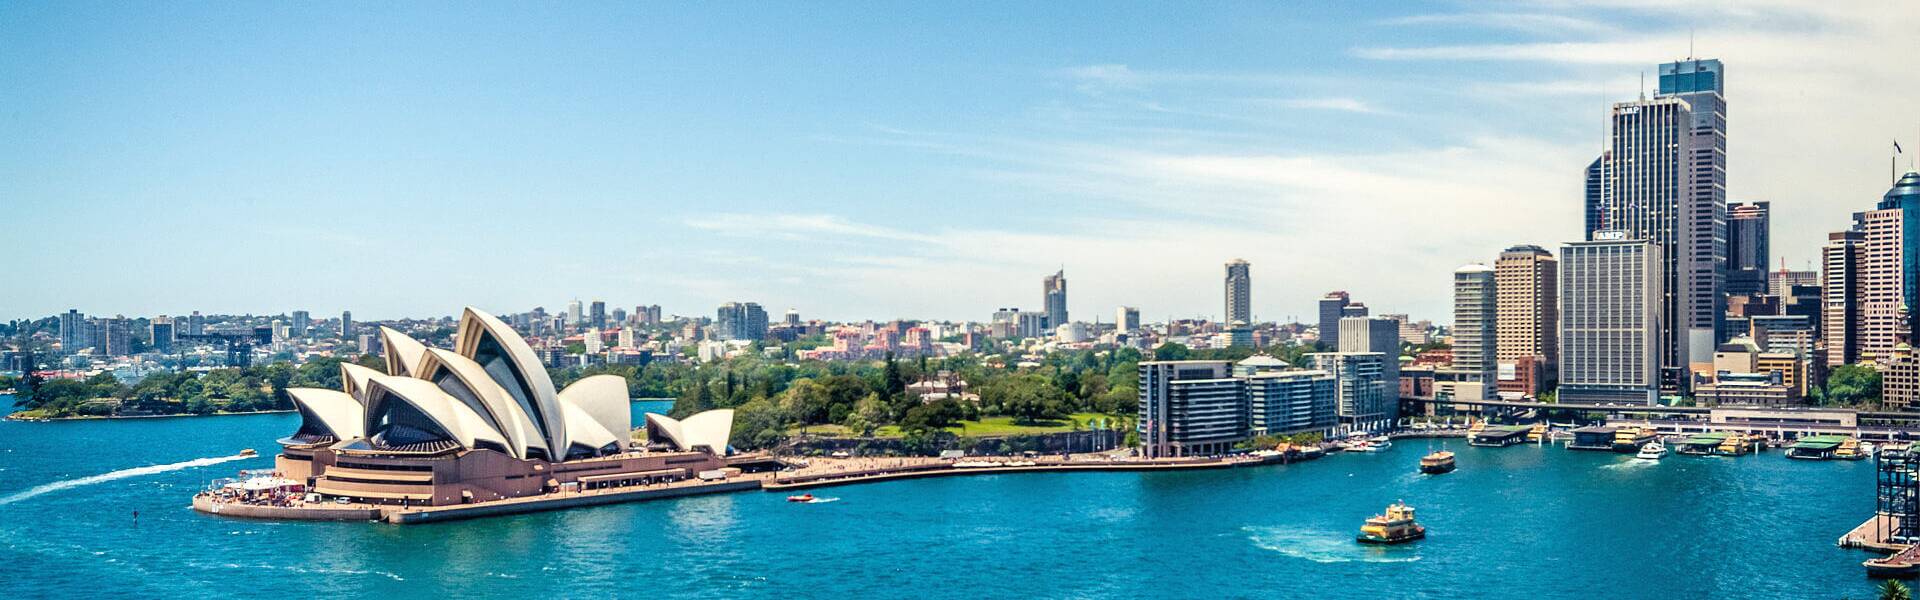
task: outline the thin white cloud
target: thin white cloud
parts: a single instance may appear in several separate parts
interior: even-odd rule
[[[1469,13],[1416,15],[1383,20],[1382,24],[1396,26],[1449,26],[1503,29],[1535,34],[1605,35],[1618,33],[1620,28],[1604,22],[1566,15],[1542,13],[1515,13],[1496,12],[1492,13]]]
[[[1326,97],[1322,98],[1300,98],[1276,100],[1274,104],[1290,108],[1327,110],[1379,115],[1381,111],[1361,100],[1349,97]]]
[[[854,223],[836,215],[819,214],[718,213],[684,220],[687,226],[731,236],[779,239],[797,241],[829,241],[852,238],[893,240],[914,239],[912,234],[889,228]]]

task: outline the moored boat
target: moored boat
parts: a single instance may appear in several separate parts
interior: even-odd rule
[[[1401,501],[1387,507],[1385,514],[1373,516],[1366,521],[1356,538],[1357,542],[1373,544],[1397,544],[1422,539],[1425,535],[1425,528],[1415,522],[1415,509]]]
[[[241,450],[238,454],[240,456],[246,456],[248,457],[257,455],[257,451],[251,448],[246,448]]]
[[[1422,473],[1429,474],[1442,474],[1454,471],[1457,467],[1454,452],[1442,450],[1428,454],[1421,459],[1419,468]]]

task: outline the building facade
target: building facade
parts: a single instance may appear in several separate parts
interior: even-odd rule
[[[1397,396],[1398,381],[1391,382],[1394,391],[1390,396],[1388,388],[1391,383],[1385,378],[1387,355],[1378,353],[1335,353],[1310,353],[1315,369],[1331,374],[1336,380],[1336,414],[1339,425],[1346,430],[1377,430],[1389,427],[1398,417],[1398,402],[1388,399]]]
[[[1727,274],[1726,294],[1744,296],[1769,294],[1770,228],[1770,202],[1750,202],[1727,204]]]
[[[1041,327],[1046,330],[1056,328],[1069,322],[1069,317],[1067,309],[1067,284],[1063,270],[1046,277],[1043,281],[1043,301],[1045,321]]]
[[[1495,268],[1474,264],[1461,267],[1455,271],[1453,281],[1454,296],[1453,363],[1447,370],[1455,384],[1453,397],[1463,399],[1492,399],[1497,391],[1497,317],[1498,297]]]
[[[1537,246],[1523,245],[1509,248],[1498,257],[1495,264],[1496,312],[1496,330],[1494,350],[1499,391],[1533,396],[1552,388],[1557,381],[1558,344],[1558,262],[1549,251]]]
[[[1561,301],[1560,322],[1559,402],[1568,403],[1630,402],[1652,404],[1658,401],[1661,378],[1661,307],[1663,275],[1659,244],[1639,239],[1604,239],[1618,234],[1604,234],[1594,241],[1568,243],[1561,249],[1560,280]]]
[[[1153,458],[1223,454],[1250,434],[1251,412],[1244,380],[1233,376],[1229,361],[1148,361],[1139,363],[1139,382],[1140,404],[1137,423],[1143,457]]]
[[[1250,265],[1246,260],[1234,259],[1225,264],[1224,301],[1224,322],[1231,323],[1237,321],[1253,323],[1250,300]]]
[[[1319,339],[1327,348],[1337,348],[1340,339],[1339,330],[1339,321],[1344,315],[1344,310],[1350,303],[1350,298],[1348,293],[1344,291],[1335,291],[1327,294],[1318,302],[1318,327]]]

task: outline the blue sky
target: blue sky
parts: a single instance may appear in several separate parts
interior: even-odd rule
[[[600,297],[619,307],[658,302],[671,314],[708,314],[721,301],[748,300],[814,317],[984,319],[997,306],[1038,307],[1041,277],[1064,266],[1076,318],[1110,320],[1115,305],[1139,305],[1149,320],[1220,313],[1222,262],[1239,256],[1253,262],[1255,314],[1268,320],[1307,315],[1321,293],[1344,288],[1379,311],[1447,321],[1450,270],[1521,242],[1554,246],[1577,235],[1580,171],[1599,149],[1608,102],[1633,98],[1642,70],[1685,55],[1691,32],[1699,55],[1727,61],[1732,199],[1774,201],[1776,253],[1804,268],[1825,235],[1885,191],[1888,137],[1920,138],[1915,83],[1903,59],[1920,53],[1914,4],[1673,3],[1626,1],[1574,6],[1556,2],[1287,4],[1010,3],[554,4],[275,5],[16,3],[0,6],[0,204],[14,251],[0,295],[0,319],[46,315],[72,307],[91,313],[353,311],[363,319],[452,313],[469,304],[504,313]]]

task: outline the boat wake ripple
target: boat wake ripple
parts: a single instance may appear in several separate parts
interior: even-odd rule
[[[1259,527],[1249,526],[1242,528],[1256,547],[1296,558],[1324,564],[1329,563],[1363,562],[1376,563],[1398,563],[1419,561],[1420,557],[1416,555],[1403,555],[1402,551],[1374,546],[1363,546],[1354,541],[1351,535],[1319,530],[1307,530],[1283,527]]]
[[[224,463],[254,457],[241,455],[231,455],[196,459],[182,462],[125,469],[102,474],[48,483],[0,498],[0,505],[10,504],[53,492],[122,479],[156,474]]]

